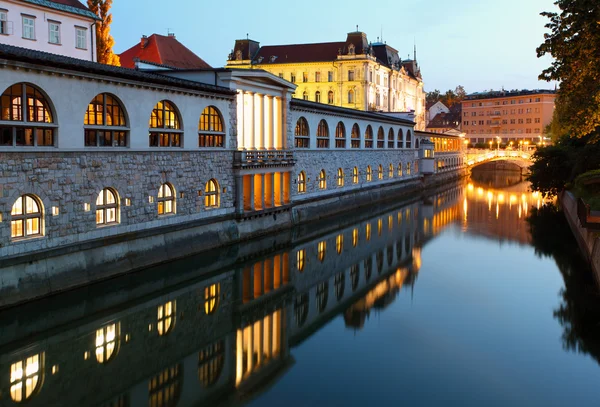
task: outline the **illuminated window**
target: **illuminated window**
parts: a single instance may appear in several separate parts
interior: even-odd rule
[[[383,168],[381,164],[380,164],[378,168],[378,178],[379,180],[383,180],[384,174]]]
[[[306,191],[306,175],[304,171],[301,171],[298,175],[298,183],[297,181],[298,187],[298,193],[305,193]]]
[[[107,225],[119,223],[119,205],[117,192],[111,188],[105,188],[99,194],[96,201],[96,225]]]
[[[334,92],[330,90],[328,93],[328,104],[333,104],[334,102]]]
[[[24,83],[20,83],[11,86],[5,90],[0,99],[0,121],[6,122],[0,126],[0,146],[15,146],[19,147],[26,146],[38,146],[42,147],[55,146],[55,132],[57,127],[54,123],[54,116],[46,98],[38,88]]]
[[[317,308],[320,313],[324,311],[326,307],[328,298],[328,283],[326,282],[322,282],[317,285],[316,292],[316,298]]]
[[[399,129],[397,137],[397,148],[404,148],[403,131],[402,129]]]
[[[345,133],[345,127],[342,121],[339,121],[336,127],[335,142],[335,147],[338,148],[345,148],[346,146]]]
[[[220,200],[219,185],[215,179],[210,179],[207,183],[205,187],[205,208],[218,208],[220,205]]]
[[[372,275],[372,258],[370,257],[366,259],[365,259],[363,263],[364,267],[365,275],[365,280],[368,281],[369,281]]]
[[[317,256],[319,261],[322,262],[324,261],[326,253],[326,242],[324,241],[322,241],[318,243],[318,256]]]
[[[100,147],[126,147],[128,143],[128,135],[129,131],[125,116],[125,110],[119,100],[114,96],[107,93],[103,93],[96,96],[89,104],[84,117],[84,130],[85,146]]]
[[[410,130],[407,131],[406,142],[406,148],[412,148],[411,144],[412,142],[412,136]]]
[[[343,187],[344,185],[344,173],[342,168],[338,168],[337,173],[337,186],[339,187]]]
[[[398,176],[401,177],[402,177],[403,173],[403,167],[402,163],[399,163],[398,166]]]
[[[353,247],[356,247],[358,245],[359,237],[359,233],[357,228],[354,228],[352,234],[352,241]]]
[[[200,381],[205,388],[209,387],[217,383],[223,369],[225,359],[224,350],[224,345],[223,341],[219,341],[202,350],[199,352],[198,375]]]
[[[309,148],[309,129],[307,120],[303,117],[300,117],[296,123],[295,132],[295,148]]]
[[[175,195],[173,187],[170,184],[166,183],[160,186],[157,199],[158,205],[158,214],[160,215],[171,214],[175,213]]]
[[[373,131],[371,126],[369,125],[368,125],[365,132],[365,148],[372,148],[374,147],[373,140]]]
[[[358,184],[359,180],[359,175],[358,168],[354,166],[352,176],[353,182],[354,184]]]
[[[38,237],[43,235],[43,208],[41,202],[37,196],[26,194],[18,198],[12,207],[11,214],[11,238],[19,238]]]
[[[368,182],[372,181],[372,170],[371,166],[368,166],[366,172],[366,181]]]
[[[381,236],[382,232],[382,219],[380,219],[382,218],[378,219],[378,236]]]
[[[175,312],[175,306],[173,301],[170,301],[165,304],[158,306],[157,313],[157,329],[160,336],[165,335],[170,332],[171,329],[174,324]]]
[[[323,168],[320,172],[319,177],[319,189],[323,190],[327,188],[327,184],[326,173],[324,169]]]
[[[225,133],[222,116],[218,109],[213,106],[208,106],[203,111],[199,120],[198,147],[224,147]]]
[[[352,290],[354,291],[357,289],[359,281],[359,266],[357,265],[353,265],[350,270],[350,275]]]
[[[316,92],[315,93],[315,102],[320,103],[321,101],[321,95],[319,91],[318,91]]]
[[[213,314],[217,309],[219,304],[220,288],[220,283],[216,283],[218,284],[213,284],[204,288],[204,293],[205,307],[205,311],[206,315]]]
[[[371,224],[369,223],[367,223],[365,227],[366,237],[366,239],[368,242],[371,238]]]
[[[297,251],[296,262],[296,266],[297,270],[301,272],[303,271],[305,266],[306,251],[307,250],[303,249]]]
[[[329,131],[327,123],[325,120],[321,120],[318,125],[317,130],[317,148],[329,148]]]
[[[309,299],[308,294],[302,294],[296,296],[294,303],[294,315],[296,324],[299,328],[304,324],[307,318],[308,313]]]
[[[407,175],[411,175],[411,164],[410,162],[406,164],[406,173]]]
[[[10,371],[10,393],[11,399],[15,402],[21,402],[29,399],[42,386],[43,362],[43,352],[26,358],[11,364]]]
[[[151,378],[149,382],[149,407],[165,407],[176,406],[179,400],[181,392],[183,376],[181,372],[183,370],[182,366],[178,364],[170,367],[164,370],[157,375]]]
[[[394,168],[393,164],[389,164],[388,173],[388,178],[393,178],[394,176]]]
[[[341,254],[343,250],[344,237],[343,234],[339,234],[336,238],[336,250],[338,254]]]
[[[164,100],[157,103],[157,104],[152,111],[149,123],[149,147],[181,147],[181,136],[182,134],[179,115],[176,110],[173,104],[168,101]]]
[[[118,342],[119,328],[118,324],[111,324],[99,329],[96,331],[95,348],[95,353],[97,361],[102,364],[107,362],[116,355],[116,353]]]
[[[339,272],[341,273],[336,274],[334,280],[334,285],[336,297],[339,302],[343,296],[344,292],[345,282],[345,277],[344,272]]]
[[[378,131],[377,140],[377,148],[379,148],[383,149],[385,146],[385,135],[383,127],[379,127]]]
[[[351,135],[351,148],[360,148],[360,130],[359,125],[355,123],[352,128]]]
[[[394,137],[394,133],[393,128],[390,128],[388,132],[388,141],[387,145],[389,149],[393,149],[395,146]]]

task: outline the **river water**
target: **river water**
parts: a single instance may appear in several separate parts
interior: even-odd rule
[[[334,219],[242,245],[168,264],[0,312],[0,406],[11,406],[26,402],[28,406],[287,406],[442,405],[481,406],[593,406],[600,400],[600,298],[594,281],[561,214],[528,189],[518,173],[481,173],[429,196]]]

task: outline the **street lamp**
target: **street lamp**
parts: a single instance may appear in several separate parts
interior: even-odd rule
[[[493,142],[492,140],[489,141],[490,149],[491,150],[492,150],[492,146]]]

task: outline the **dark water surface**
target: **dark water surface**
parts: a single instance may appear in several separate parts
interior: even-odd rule
[[[600,299],[596,285],[561,214],[530,192],[517,174],[474,174],[473,179],[426,198],[350,217],[346,216],[257,241],[168,264],[82,289],[0,312],[0,406],[270,406],[460,405],[465,406],[595,406],[600,401]]]

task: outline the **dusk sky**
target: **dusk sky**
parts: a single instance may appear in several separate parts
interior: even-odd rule
[[[341,1],[306,0],[299,2],[287,2],[268,0],[253,2],[238,0],[215,2],[203,0],[173,0],[167,3],[150,0],[113,0],[113,18],[112,33],[115,39],[115,51],[119,53],[139,42],[141,35],[166,34],[168,30],[176,34],[177,39],[214,67],[224,66],[236,39],[248,37],[266,45],[344,41],[348,32],[356,30],[356,25],[367,34],[369,41],[375,42],[382,32],[384,41],[399,51],[403,58],[412,57],[415,42],[426,91],[454,89],[458,85],[463,85],[468,93],[492,89],[519,89],[554,88],[554,83],[538,81],[537,76],[552,61],[548,58],[537,59],[535,49],[543,40],[547,19],[539,15],[540,11],[557,11],[552,0],[463,0],[451,2],[444,0],[382,0],[369,2],[354,0]]]

